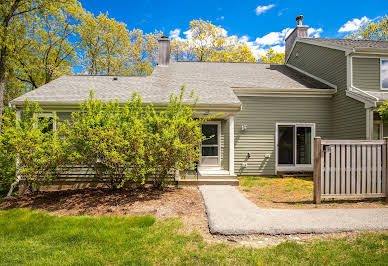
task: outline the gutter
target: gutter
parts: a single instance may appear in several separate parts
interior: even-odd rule
[[[260,96],[264,95],[271,96],[291,96],[293,95],[302,97],[303,96],[330,96],[334,95],[337,91],[337,89],[327,89],[305,88],[293,88],[289,89],[273,88],[256,88],[254,87],[250,88],[246,88],[241,87],[237,88],[232,88],[237,96]]]
[[[367,92],[352,86],[346,90],[346,96],[347,96],[354,99],[364,103],[366,108],[376,107],[379,100],[378,98],[372,95]]]
[[[235,103],[233,104],[197,104],[194,109],[200,111],[204,110],[205,111],[232,111],[236,112],[240,111],[242,107],[241,103]],[[50,109],[54,110],[61,109],[75,110],[78,109],[81,102],[38,102],[40,107],[44,109]],[[144,105],[151,104],[157,109],[161,109],[167,107],[168,103],[144,103]],[[14,108],[19,107],[23,107],[24,102],[16,102],[12,104]],[[124,102],[119,105],[123,105],[127,102]]]

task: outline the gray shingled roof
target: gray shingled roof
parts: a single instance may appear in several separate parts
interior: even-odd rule
[[[315,42],[319,43],[335,45],[340,46],[346,48],[361,48],[388,49],[388,42],[386,41],[361,40],[340,39],[319,38],[304,38],[301,40],[306,40]]]
[[[107,101],[114,99],[124,102],[131,97],[133,91],[137,91],[145,103],[163,104],[168,103],[171,93],[179,94],[181,85],[185,84],[187,93],[184,101],[189,102],[188,95],[192,89],[199,98],[198,104],[211,105],[229,105],[240,106],[240,101],[234,93],[232,88],[265,88],[269,89],[324,88],[329,87],[284,65],[247,63],[215,63],[193,62],[175,62],[166,67],[157,66],[150,77],[131,77],[119,76],[116,81],[112,76],[85,76],[69,75],[63,76],[28,93],[13,100],[13,104],[22,103],[26,98],[44,104],[71,104],[78,103],[89,97],[89,91],[93,89],[97,98]]]

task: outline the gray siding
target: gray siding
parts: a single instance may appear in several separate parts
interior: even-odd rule
[[[353,81],[353,85],[358,88],[364,90],[380,90],[380,58],[371,58],[353,57],[352,60]]]
[[[235,173],[239,175],[275,175],[275,134],[277,122],[287,122],[294,123],[298,122],[305,123],[316,123],[316,135],[325,138],[330,138],[330,103],[331,99],[322,97],[309,98],[301,97],[263,97],[241,96],[239,98],[243,105],[243,109],[235,116]],[[243,124],[247,124],[248,128],[245,132],[240,129]],[[248,162],[248,168],[242,168],[242,162]],[[247,152],[251,152],[251,158],[247,158]],[[265,158],[265,154],[270,154],[270,158]]]
[[[331,137],[335,139],[366,139],[366,112],[363,103],[346,96],[347,83],[346,79],[347,67],[345,53],[342,51],[298,42],[295,46],[293,51],[289,59],[288,63],[293,65],[313,75],[323,79],[337,86],[338,92],[332,99],[331,105],[332,107],[331,115],[332,119],[332,128]]]

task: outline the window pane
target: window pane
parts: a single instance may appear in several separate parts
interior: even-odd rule
[[[297,156],[297,164],[311,164],[311,155],[312,157],[311,150],[311,127],[297,127]]]
[[[42,129],[42,133],[52,132],[53,130],[53,122],[54,124],[53,120],[54,121],[52,117],[48,117],[48,124]],[[42,124],[45,118],[44,117],[40,117],[38,118],[40,122],[41,120],[42,122]]]
[[[218,143],[218,125],[208,124],[203,124],[202,127],[202,133],[207,139],[202,142],[203,145],[217,145]]]
[[[373,128],[373,139],[376,140],[380,140],[381,138],[381,124],[379,123],[374,123]]]
[[[294,127],[292,126],[282,126],[278,128],[278,164],[294,164]]]
[[[381,78],[382,88],[388,89],[388,60],[382,60],[381,63]]]
[[[218,156],[218,147],[202,147],[202,156]]]

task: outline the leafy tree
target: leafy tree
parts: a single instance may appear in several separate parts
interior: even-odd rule
[[[26,37],[21,41],[17,51],[15,51],[15,62],[12,66],[18,80],[27,84],[32,90],[49,82],[59,76],[72,72],[72,66],[76,58],[76,53],[74,45],[71,39],[75,35],[76,27],[83,12],[81,5],[77,2],[68,2],[66,6],[62,6],[46,9],[39,14],[32,16],[26,26]]]
[[[388,16],[386,15],[385,15],[378,20],[379,21],[373,22],[371,21],[364,24],[355,32],[348,36],[347,37],[347,38],[359,40],[367,40],[384,41],[388,41]]]
[[[152,33],[144,34],[142,30],[134,29],[129,34],[130,39],[129,48],[127,59],[125,62],[127,70],[125,74],[138,76],[149,75],[151,74],[153,69],[157,62],[158,54],[158,40],[163,34],[162,32],[156,31]]]
[[[190,38],[187,40],[173,40],[172,45],[172,59],[184,61],[217,62],[255,62],[257,61],[249,47],[245,43],[241,43],[235,36],[228,37],[225,31],[221,27],[213,25],[210,21],[204,21],[201,19],[197,20],[190,21]]]
[[[260,57],[260,61],[264,63],[273,63],[284,64],[285,60],[285,53],[278,53],[274,51],[272,47],[270,47],[267,51],[265,56]]]
[[[126,58],[127,52],[127,45],[129,41],[128,31],[125,24],[118,22],[114,19],[110,19],[107,14],[101,14],[95,18],[92,13],[88,13],[83,16],[81,25],[78,28],[78,32],[80,40],[80,46],[83,50],[83,59],[84,67],[88,74],[118,74],[124,71],[121,68]]]
[[[21,51],[25,44],[24,40],[26,39],[27,35],[28,23],[30,23],[36,16],[48,11],[56,10],[56,8],[64,7],[70,3],[74,3],[75,0],[62,0],[58,1],[44,0],[12,0],[8,1],[2,1],[0,5],[0,113],[2,113],[3,107],[4,94],[5,86],[7,82],[6,78],[12,77],[14,74],[10,72],[9,68],[16,55],[20,55]],[[15,89],[14,86],[11,91]]]

